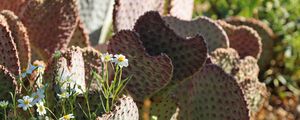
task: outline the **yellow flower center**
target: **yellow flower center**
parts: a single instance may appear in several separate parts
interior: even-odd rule
[[[43,106],[39,106],[38,109],[39,107],[39,111],[44,111],[45,110]]]
[[[104,59],[106,60],[104,61],[108,61],[112,58],[108,55],[106,55]]]
[[[118,59],[119,62],[123,62],[125,59],[125,57],[124,56],[120,56]]]
[[[66,115],[62,117],[65,119],[68,120],[70,119],[70,116],[68,115]]]
[[[31,104],[30,103],[29,100],[24,100],[24,104],[27,105]]]

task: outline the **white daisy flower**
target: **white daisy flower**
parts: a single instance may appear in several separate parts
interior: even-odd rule
[[[61,99],[69,98],[70,94],[67,92],[62,92],[61,94],[57,94],[57,96]]]
[[[76,117],[72,114],[67,114],[69,115],[65,115],[62,117],[58,119],[60,120],[69,120]]]
[[[39,102],[43,99],[45,98],[44,91],[45,90],[41,88],[39,89],[30,96],[35,99],[33,100],[32,104],[35,104]]]
[[[0,108],[7,108],[8,104],[8,101],[0,101]]]
[[[40,103],[36,103],[37,108],[36,112],[37,111],[40,116],[42,116],[46,114],[46,110],[43,102],[38,102]]]
[[[128,59],[126,59],[126,57],[124,55],[120,54],[116,55],[114,55],[115,59],[114,57],[113,62],[117,65],[122,68],[123,67],[127,67],[128,65]]]
[[[113,55],[108,53],[103,54],[101,56],[101,60],[105,62],[108,62],[112,60]]]
[[[23,99],[19,99],[18,102],[19,102],[18,107],[22,108],[25,112],[29,107],[32,107],[32,104],[31,104],[33,100],[34,99],[28,96],[23,96]]]

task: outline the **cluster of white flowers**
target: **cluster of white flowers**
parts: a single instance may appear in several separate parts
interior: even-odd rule
[[[101,55],[101,60],[105,62],[110,62],[114,63],[120,67],[122,68],[123,67],[127,67],[128,65],[128,59],[126,59],[126,57],[124,55],[120,54],[113,55],[108,53],[104,53],[106,54]]]
[[[33,95],[29,96],[23,96],[23,98],[18,100],[18,107],[24,109],[22,110],[27,111],[27,109],[34,106],[35,104],[37,107],[37,112],[38,112],[40,116],[42,116],[46,114],[46,110],[44,105],[43,100],[45,96],[44,93],[44,89],[42,88],[40,88],[35,92],[31,94]]]

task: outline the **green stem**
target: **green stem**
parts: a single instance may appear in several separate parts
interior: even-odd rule
[[[4,114],[5,120],[7,120],[7,115],[6,117],[7,112],[6,114],[6,108],[4,108]]]
[[[110,97],[106,98],[106,112],[109,112],[110,111],[109,98]]]
[[[89,118],[90,120],[91,118],[91,112],[88,98],[88,93],[83,93],[86,95],[84,95],[86,100],[86,104],[88,108]]]
[[[56,120],[57,120],[57,118],[53,112],[47,107],[45,107],[52,115]]]
[[[28,110],[30,114],[31,118],[34,118],[34,114],[33,116],[32,112],[30,108],[28,108]]]

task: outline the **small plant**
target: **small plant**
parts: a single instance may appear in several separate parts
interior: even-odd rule
[[[49,85],[54,83],[47,83],[42,77],[44,73],[44,66],[39,65],[35,64],[30,66],[27,70],[22,73],[19,79],[23,79],[23,81],[18,80],[18,84],[23,87],[21,88],[25,91],[21,93],[11,92],[12,100],[11,104],[7,101],[0,101],[1,115],[5,120],[10,119],[21,119],[26,116],[30,116],[31,119],[48,119],[69,120],[77,117],[80,113],[76,113],[75,109],[80,109],[85,116],[87,118],[91,120],[101,115],[96,115],[96,111],[92,111],[90,108],[90,97],[96,97],[100,105],[96,110],[104,111],[106,113],[110,112],[113,108],[114,105],[119,98],[126,84],[130,79],[132,77],[126,77],[124,80],[122,74],[122,69],[128,66],[128,60],[123,54],[118,54],[114,55],[106,53],[98,57],[102,60],[102,74],[100,75],[93,71],[93,75],[96,79],[98,89],[101,88],[95,92],[101,93],[96,95],[92,94],[89,94],[90,90],[90,85],[84,86],[79,82],[78,82],[76,77],[73,77],[77,74],[69,74],[64,70],[60,71],[58,78],[55,82],[56,85],[55,90],[56,105],[52,106],[52,99],[47,99],[49,94],[53,94],[48,91],[52,91]],[[80,95],[84,96],[84,101],[87,103],[83,104],[78,103],[77,99]],[[62,56],[63,53],[57,51],[54,56],[58,58]],[[85,105],[89,108],[87,112],[81,107]],[[33,81],[33,84],[27,84],[24,80]],[[12,114],[8,114],[7,111],[8,109],[14,113]],[[115,70],[111,74],[110,69]],[[113,74],[113,78],[109,77]],[[79,108],[75,105],[79,104]]]
[[[128,65],[128,60],[124,55],[120,54],[113,55],[108,53],[104,53],[101,58],[104,63],[104,65],[102,69],[103,70],[102,77],[98,76],[100,75],[94,74],[97,76],[95,76],[101,86],[101,91],[104,96],[105,100],[103,101],[102,97],[101,100],[103,106],[104,104],[103,108],[105,112],[108,112],[113,109],[112,108],[116,100],[119,96],[119,95],[123,90],[126,84],[131,77],[128,77],[123,80],[122,79],[122,71],[123,67],[127,67]],[[109,64],[115,70],[113,79],[110,83],[109,78]],[[116,65],[115,67],[111,64],[115,64]]]

